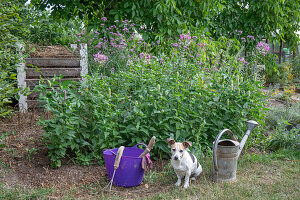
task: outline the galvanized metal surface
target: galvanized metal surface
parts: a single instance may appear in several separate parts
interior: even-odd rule
[[[224,129],[224,130],[220,132],[215,141],[213,144],[213,164],[212,173],[213,181],[216,182],[235,182],[236,180],[237,165],[237,161],[244,146],[249,136],[251,131],[258,125],[258,123],[252,120],[247,122],[248,124],[248,129],[245,134],[245,135],[242,140],[241,143],[238,142],[232,133],[229,129]],[[231,137],[233,140],[226,139],[224,140],[220,140],[220,139],[224,133],[228,133]]]

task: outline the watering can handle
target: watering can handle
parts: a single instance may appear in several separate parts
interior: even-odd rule
[[[216,151],[217,153],[217,147],[220,139],[225,132],[226,132],[230,135],[233,140],[237,141],[237,140],[233,134],[231,130],[227,129],[225,129],[221,131],[218,135],[213,145],[213,157],[214,167],[215,171],[218,171],[217,161],[216,157],[217,157]]]

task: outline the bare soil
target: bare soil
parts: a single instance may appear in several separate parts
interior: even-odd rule
[[[48,46],[44,46],[32,45],[26,50],[29,54],[29,57],[32,58],[72,58],[79,57],[79,48],[78,48],[75,50],[68,48],[65,46],[60,45]]]
[[[48,151],[42,140],[42,135],[43,131],[41,127],[36,125],[41,113],[34,112],[30,112],[26,114],[17,113],[9,119],[0,119],[0,135],[7,133],[8,134],[2,143],[6,144],[4,148],[0,148],[0,183],[4,183],[6,188],[12,188],[21,186],[25,188],[55,188],[59,191],[69,191],[73,188],[87,187],[104,188],[98,192],[105,192],[104,187],[109,183],[105,166],[101,166],[97,164],[86,166],[79,165],[67,158],[62,163],[62,167],[55,169],[50,168],[50,159],[47,157]],[[149,196],[154,193],[162,192],[168,188],[159,183],[151,185],[141,183],[141,186],[130,188],[113,187],[113,193],[119,196],[123,196],[127,198],[133,198],[143,196]],[[168,160],[159,160],[154,162],[154,170],[159,171],[165,166]],[[79,190],[76,194],[76,198],[89,198],[90,193],[85,190]],[[65,193],[55,195],[59,198],[65,195]]]

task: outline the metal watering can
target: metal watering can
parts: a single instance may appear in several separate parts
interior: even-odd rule
[[[251,132],[259,124],[252,120],[251,120],[247,122],[247,130],[241,142],[239,143],[233,134],[231,130],[225,129],[219,133],[213,145],[213,163],[212,176],[214,182],[236,182],[237,161],[244,146]],[[220,140],[221,136],[225,133],[228,133],[233,140],[226,139]]]

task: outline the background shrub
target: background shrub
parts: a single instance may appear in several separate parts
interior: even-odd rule
[[[22,2],[16,1],[7,1],[1,2],[0,13],[1,13],[0,24],[0,86],[0,117],[4,117],[10,114],[13,109],[7,105],[12,101],[15,96],[17,92],[16,85],[16,70],[19,60],[19,56],[16,43],[18,39],[15,35],[16,32],[20,32],[24,31],[24,25],[19,14],[22,6]]]
[[[275,129],[272,133],[268,139],[268,144],[267,148],[273,151],[275,151],[279,149],[292,149],[299,150],[300,148],[300,126],[299,124],[294,126],[292,127],[294,128],[287,128],[288,126],[292,126],[288,121],[282,121]]]
[[[266,113],[265,121],[268,126],[266,126],[270,129],[274,129],[279,128],[280,125],[285,121],[290,122],[288,123],[300,124],[300,103],[296,103],[294,104],[293,104],[285,106],[271,107]]]
[[[299,83],[300,81],[300,57],[299,55],[295,57],[292,61],[292,69],[293,69],[292,73],[294,77],[294,81],[295,83]]]

